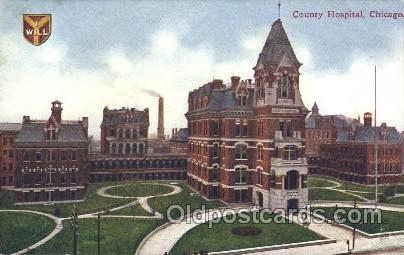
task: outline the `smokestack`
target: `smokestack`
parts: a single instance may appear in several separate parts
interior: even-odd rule
[[[157,133],[158,139],[163,140],[165,139],[164,130],[164,102],[163,97],[160,96],[158,102],[158,124]]]

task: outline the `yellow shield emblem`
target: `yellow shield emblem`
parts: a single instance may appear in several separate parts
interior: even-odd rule
[[[38,46],[42,44],[47,41],[50,36],[51,32],[51,14],[23,14],[23,30],[24,38],[33,45]]]

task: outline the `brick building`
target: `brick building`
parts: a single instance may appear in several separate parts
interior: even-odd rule
[[[188,185],[209,199],[219,199],[226,202],[252,203],[271,208],[294,208],[303,207],[308,201],[307,182],[307,161],[304,157],[305,118],[308,112],[302,101],[299,88],[299,70],[301,63],[297,60],[281,21],[277,20],[273,25],[254,69],[254,83],[251,79],[243,80],[236,76],[231,77],[231,82],[227,85],[216,79],[189,93],[187,118],[189,134],[188,141]]]
[[[353,134],[357,127],[361,126],[359,117],[356,119],[350,118],[343,115],[321,115],[317,103],[314,103],[311,113],[306,119],[306,129],[305,133],[306,143],[305,151],[309,166],[309,171],[315,173],[318,165],[318,161],[320,157],[320,146],[323,144],[333,144],[339,141],[343,141]]]
[[[90,182],[120,181],[139,180],[172,179],[185,179],[186,175],[186,153],[176,152],[171,154],[170,149],[169,141],[165,140],[164,133],[164,125],[163,110],[164,112],[163,98],[159,96],[158,131],[158,139],[152,139],[148,137],[149,119],[149,112],[148,107],[142,111],[131,108],[125,108],[110,110],[105,106],[103,113],[103,120],[101,126],[101,153],[94,152],[89,155],[90,167]]]
[[[126,155],[144,155],[147,151],[147,143],[149,123],[149,112],[148,107],[142,111],[133,108],[109,109],[106,106],[103,111],[103,118],[101,126],[101,154]]]
[[[187,153],[188,147],[188,130],[187,128],[183,128],[177,129],[179,128],[173,128],[172,131],[172,135],[170,141],[170,151],[173,153]]]
[[[21,128],[21,124],[17,123],[0,123],[0,188],[10,188],[14,186],[15,155],[14,144],[15,139],[17,135]]]
[[[51,115],[48,120],[31,120],[29,116],[24,116],[22,125],[14,144],[16,153],[15,188],[15,202],[20,203],[38,203],[64,201],[74,201],[83,200],[85,197],[86,186],[88,182],[88,142],[87,138],[88,132],[88,118],[86,117],[79,121],[70,121],[62,120],[62,107],[59,101],[52,102]]]
[[[377,140],[378,148],[378,183],[384,184],[389,183],[404,182],[404,173],[402,164],[403,146],[403,140],[398,131],[393,127],[389,127],[384,123],[378,127],[373,127],[371,113],[365,113],[364,118],[364,126],[357,127],[351,136],[347,136],[345,140],[341,140],[333,144],[325,144],[320,146],[320,156],[319,167],[316,173],[332,176],[341,179],[366,184],[374,184],[375,180],[375,139]]]

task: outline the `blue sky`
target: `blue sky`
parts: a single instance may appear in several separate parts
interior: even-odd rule
[[[253,67],[273,21],[278,18],[277,1],[40,1],[0,1],[0,121],[20,121],[23,115],[30,115],[35,118],[46,118],[49,113],[50,102],[57,98],[64,103],[64,118],[75,119],[85,115],[90,117],[90,133],[98,136],[103,106],[116,107],[124,106],[141,108],[149,107],[151,111],[151,133],[155,130],[157,120],[156,111],[156,99],[141,92],[145,88],[159,91],[166,99],[166,130],[187,125],[183,115],[186,110],[188,92],[215,77],[228,81],[231,74],[240,75],[244,78],[251,78]],[[301,86],[304,102],[309,109],[316,100],[323,114],[341,113],[353,117],[373,109],[372,103],[373,65],[377,64],[379,72],[379,120],[402,130],[404,126],[403,86],[404,20],[383,18],[347,19],[297,19],[292,16],[293,12],[325,12],[329,10],[344,12],[348,10],[363,11],[367,16],[370,10],[389,12],[404,12],[404,1],[283,1],[281,11],[282,21],[299,60],[304,64],[301,69]],[[52,36],[44,45],[35,48],[22,38],[22,13],[52,13]]]

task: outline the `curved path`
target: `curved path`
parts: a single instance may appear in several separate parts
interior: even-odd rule
[[[78,215],[79,219],[94,218],[98,217],[97,213],[101,213],[103,218],[126,218],[149,219],[159,219],[164,218],[162,214],[156,211],[148,204],[147,199],[155,197],[165,196],[169,196],[177,194],[181,192],[182,188],[178,186],[172,184],[158,183],[150,183],[140,182],[146,184],[160,185],[167,186],[173,188],[173,191],[165,194],[161,194],[153,196],[139,197],[134,197],[116,196],[108,194],[104,191],[117,186],[131,185],[136,183],[115,185],[104,187],[97,190],[97,195],[105,197],[120,199],[129,198],[134,198],[135,200],[126,204],[106,210],[86,214]],[[63,230],[63,221],[71,218],[61,218],[45,213],[39,211],[25,210],[16,210],[2,209],[0,212],[20,212],[31,213],[45,216],[50,218],[54,220],[56,224],[55,229],[47,236],[41,240],[28,247],[13,254],[17,255],[24,254],[32,250],[37,248],[52,239],[58,233]],[[105,215],[104,213],[108,212],[112,212],[132,206],[134,206],[139,203],[141,207],[153,216],[143,216],[121,215]]]
[[[14,212],[21,213],[21,212],[25,213],[29,213],[41,215],[50,218],[55,221],[56,225],[53,231],[47,236],[41,240],[26,248],[12,254],[16,254],[14,255],[24,254],[40,246],[50,240],[63,229],[62,219],[59,218],[49,214],[37,211],[25,210],[11,210],[3,209],[5,210],[0,210],[0,212]]]

